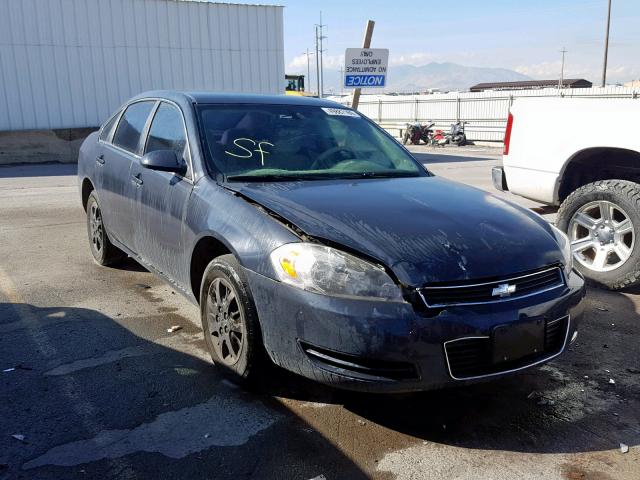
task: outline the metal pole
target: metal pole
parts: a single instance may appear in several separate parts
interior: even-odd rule
[[[340,75],[340,83],[341,87],[340,90],[340,94],[343,95],[344,93],[344,69],[341,65],[339,69]]]
[[[318,40],[318,27],[316,24],[315,29],[315,44],[316,66],[316,77],[317,95],[320,96],[320,69],[319,65]]]
[[[608,0],[608,8],[606,28],[605,42],[604,55],[603,69],[602,78],[602,87],[606,87],[606,76],[608,55],[609,39],[610,26],[611,12],[611,0]]]
[[[320,44],[320,98],[324,98],[324,88],[323,67],[323,39],[325,38],[323,34],[323,28],[324,26],[322,22],[322,13],[320,10],[320,23],[319,27],[320,37],[319,36]]]
[[[307,64],[307,79],[308,85],[305,86],[305,91],[307,91],[307,87],[309,92],[311,91],[311,86],[310,67],[310,55],[308,47],[306,50]]]
[[[562,58],[561,71],[560,78],[558,86],[559,90],[563,88],[564,78],[564,71],[565,57],[565,53],[567,53],[567,51],[564,46],[563,48],[560,52],[562,53]]]
[[[375,23],[373,20],[368,20],[367,25],[365,31],[363,42],[363,48],[370,48],[372,35],[374,29]],[[353,110],[358,108],[361,91],[361,88],[356,88],[353,93],[352,106]]]

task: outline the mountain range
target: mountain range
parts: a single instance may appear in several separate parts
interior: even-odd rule
[[[465,91],[477,83],[509,81],[532,80],[527,76],[510,69],[465,66],[451,62],[439,63],[433,62],[422,66],[404,65],[389,66],[386,91],[405,92],[417,92],[435,88],[444,91]],[[325,93],[341,93],[341,83],[340,72],[325,69],[324,76],[325,85],[324,89]],[[316,79],[312,72],[311,87],[315,91]]]

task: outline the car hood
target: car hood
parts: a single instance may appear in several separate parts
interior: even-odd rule
[[[562,262],[562,254],[548,224],[534,213],[480,190],[437,177],[410,178],[254,183],[230,183],[226,186],[275,213],[311,236],[341,245],[376,259],[391,269],[403,284],[417,286],[437,282],[445,282],[508,275]]]

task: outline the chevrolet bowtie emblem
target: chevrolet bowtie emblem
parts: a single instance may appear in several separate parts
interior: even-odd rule
[[[506,284],[500,284],[496,287],[492,289],[492,296],[496,296],[503,297],[509,296],[516,291],[516,287],[515,285],[511,285],[504,283]]]

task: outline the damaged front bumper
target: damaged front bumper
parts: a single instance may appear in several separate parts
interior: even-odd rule
[[[451,307],[434,311],[408,302],[387,302],[330,297],[303,291],[247,270],[247,275],[260,320],[265,348],[274,363],[286,369],[319,382],[346,389],[375,392],[402,392],[427,390],[474,382],[514,372],[546,362],[559,355],[574,337],[582,312],[581,302],[585,293],[584,280],[574,271],[562,289],[497,303]],[[523,357],[514,356],[505,362],[495,356],[497,348],[496,327],[509,330],[511,326],[521,329],[525,338],[532,329],[544,333],[540,349],[531,350]],[[508,356],[514,352],[507,341]]]

